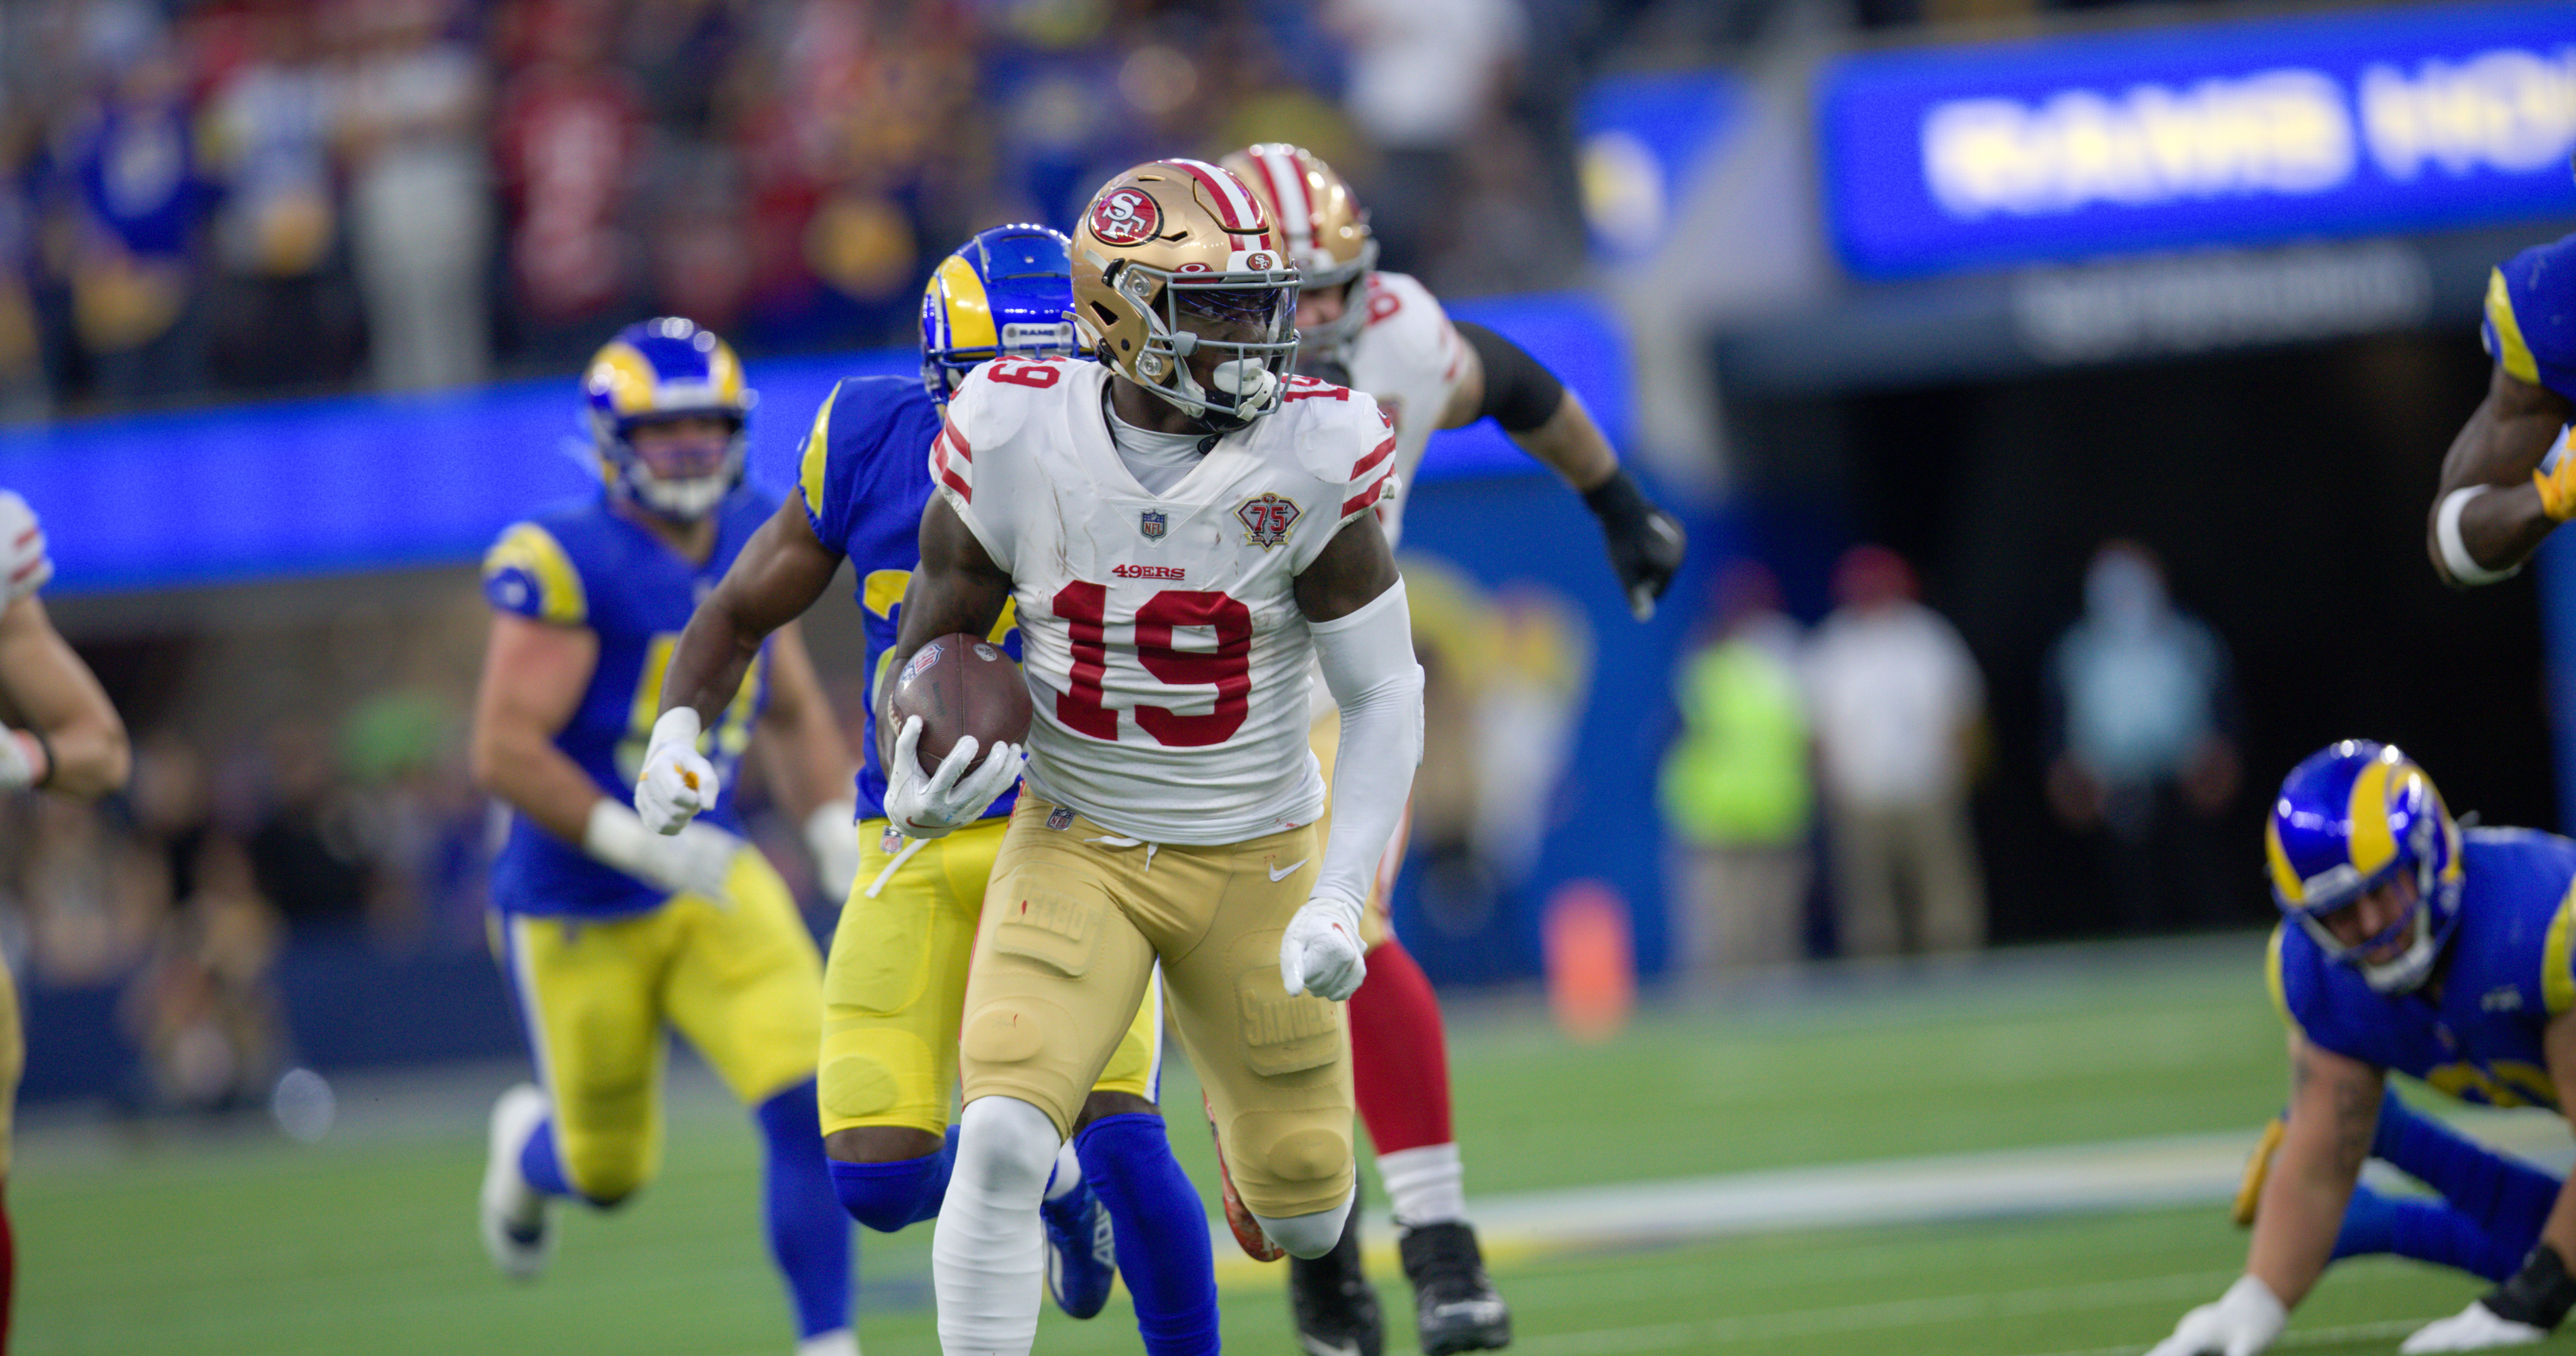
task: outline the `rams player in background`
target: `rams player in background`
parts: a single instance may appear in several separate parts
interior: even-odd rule
[[[892,824],[875,712],[932,488],[926,459],[950,395],[976,365],[997,357],[1078,356],[1066,237],[1040,226],[1001,226],[980,233],[939,265],[923,297],[921,378],[861,377],[840,382],[817,413],[805,446],[798,490],[758,532],[684,632],[661,695],[675,743],[716,707],[760,639],[790,625],[827,589],[844,558],[854,566],[870,658],[870,715],[858,785],[863,856],[827,965],[820,1104],[833,1183],[850,1214],[885,1233],[936,1216],[947,1192],[958,1133],[950,1125],[967,963],[989,876],[1015,797],[1004,793],[979,821],[940,838],[905,838]],[[1066,1312],[1089,1318],[1105,1304],[1114,1268],[1125,1272],[1146,1349],[1155,1356],[1215,1352],[1219,1333],[1209,1237],[1200,1200],[1172,1157],[1157,1103],[1163,1031],[1158,988],[1152,990],[1086,1102],[1077,1132],[1059,1155],[1044,1205],[1050,1287]],[[650,776],[637,789],[637,804],[657,829],[692,814]],[[992,635],[1017,660],[1020,637],[1007,607]],[[911,762],[917,733],[901,737],[898,759]],[[1015,756],[993,775],[1007,788]]]
[[[743,482],[744,432],[753,397],[732,349],[689,321],[667,317],[627,328],[594,357],[583,382],[605,487],[589,501],[510,526],[485,558],[485,594],[495,610],[470,745],[475,779],[515,811],[491,878],[499,951],[518,999],[542,1087],[513,1087],[495,1104],[481,1207],[484,1244],[505,1275],[532,1278],[547,1259],[549,1203],[563,1197],[606,1208],[636,1192],[658,1167],[663,1026],[676,1027],[754,1113],[766,1150],[765,1210],[769,1243],[792,1296],[802,1356],[852,1356],[849,1225],[834,1208],[817,1127],[815,1068],[822,1007],[820,957],[784,882],[742,838],[731,795],[718,795],[700,821],[674,837],[649,831],[626,802],[656,716],[667,659],[699,596],[721,578],[774,505]],[[854,871],[846,746],[796,629],[787,627],[758,650],[706,736],[706,754],[729,792],[738,761],[757,735],[776,798],[804,817],[821,876],[836,891]]]
[[[98,798],[125,786],[130,770],[129,742],[120,718],[91,671],[54,629],[38,593],[54,573],[45,536],[32,510],[18,494],[0,490],[0,609],[0,703],[9,715],[0,732],[0,791],[45,790],[86,800]],[[10,1167],[12,1107],[25,1053],[18,997],[8,967],[0,963],[0,1187],[4,1187]],[[14,1244],[5,1213],[0,1211],[0,1350],[5,1350],[15,1267]]]
[[[2576,841],[2525,829],[2461,829],[2425,772],[2392,746],[2349,740],[2312,755],[2286,777],[2267,823],[2266,856],[2284,923],[2274,932],[2268,959],[2271,992],[2289,1027],[2292,1097],[2277,1149],[2258,1157],[2259,1193],[2246,1272],[2217,1302],[2191,1311],[2149,1356],[2251,1356],[2268,1348],[2333,1258],[2386,1251],[2465,1269],[2500,1283],[2463,1312],[2420,1329],[2399,1348],[2404,1353],[2467,1351],[2540,1342],[2576,1304],[2576,1202],[2558,1178],[2467,1140],[2388,1096],[2385,1075],[2401,1071],[2460,1099],[2498,1106],[2540,1105],[2568,1113],[2576,1066]],[[2364,1161],[2377,1156],[2435,1188],[2436,1201],[2390,1199],[2356,1184]]]
[[[1396,424],[1395,481],[1376,509],[1390,547],[1399,540],[1405,496],[1432,432],[1493,418],[1522,448],[1580,492],[1600,523],[1614,571],[1635,615],[1645,620],[1683,561],[1686,539],[1677,521],[1646,498],[1578,397],[1517,344],[1484,326],[1452,322],[1428,288],[1407,275],[1379,271],[1366,214],[1339,175],[1306,149],[1275,143],[1252,145],[1223,159],[1263,202],[1301,276],[1296,318],[1301,370],[1370,395]],[[1452,1132],[1444,1031],[1430,983],[1390,930],[1387,895],[1406,848],[1399,828],[1365,917],[1369,976],[1348,1004],[1358,1099],[1389,1192],[1404,1270],[1415,1288],[1418,1337],[1426,1356],[1509,1345],[1509,1310],[1490,1284],[1465,1210],[1462,1161]],[[1362,1273],[1355,1211],[1340,1247],[1323,1259],[1292,1259],[1291,1311],[1310,1350],[1378,1355],[1384,1341],[1378,1301]],[[1339,723],[1328,715],[1315,726],[1312,746],[1330,776]]]
[[[2517,573],[2547,535],[2576,512],[2576,458],[2566,455],[2565,428],[2576,413],[2576,235],[2525,251],[2492,271],[2485,300],[2484,343],[2495,361],[2488,394],[2459,433],[2445,457],[2428,527],[2428,546],[2439,575],[2456,586],[2496,583]]]

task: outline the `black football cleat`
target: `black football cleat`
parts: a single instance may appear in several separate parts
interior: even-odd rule
[[[1378,1296],[1364,1275],[1359,1237],[1359,1208],[1355,1199],[1339,1241],[1329,1253],[1313,1260],[1290,1257],[1290,1300],[1301,1351],[1307,1356],[1383,1356],[1384,1322]]]
[[[1404,1270],[1415,1289],[1417,1325],[1422,1356],[1448,1356],[1452,1353],[1507,1348],[1511,1342],[1510,1309],[1494,1289],[1485,1270],[1473,1229],[1462,1220],[1412,1228],[1398,1242]]]

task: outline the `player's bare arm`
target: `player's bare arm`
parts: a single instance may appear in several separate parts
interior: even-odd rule
[[[2428,518],[2428,551],[2442,580],[2459,587],[2495,581],[2519,568],[2576,503],[2562,503],[2554,515],[2533,475],[2575,411],[2566,399],[2539,385],[2519,379],[2499,364],[2493,369],[2489,392],[2459,432],[2444,459],[2439,486]]]
[[[662,691],[662,711],[686,704],[697,711],[702,722],[711,722],[733,698],[767,638],[802,615],[829,586],[843,558],[816,540],[800,499],[792,494],[749,540],[712,593],[697,605],[675,648]]]
[[[1296,600],[1301,613],[1310,622],[1328,622],[1345,617],[1371,602],[1395,584],[1399,578],[1390,550],[1373,516],[1362,516],[1345,525],[1294,582]]]
[[[899,671],[912,654],[929,640],[952,633],[987,634],[1011,597],[1011,581],[944,498],[934,494],[925,506],[919,533],[920,563],[912,573],[901,604],[901,622],[890,658],[880,666],[888,676]],[[879,722],[880,756],[886,756],[896,733],[883,721]]]
[[[494,616],[470,739],[470,771],[479,788],[505,801],[550,832],[574,844],[582,843],[593,807],[605,798],[589,776],[553,742],[577,709],[597,662],[598,638],[588,629],[556,625],[511,614]]]
[[[130,752],[125,727],[95,676],[52,626],[40,598],[30,593],[0,610],[0,684],[26,725],[5,735],[21,743],[31,785],[79,797],[95,798],[124,786],[130,771]]]
[[[790,622],[774,630],[771,647],[769,703],[753,735],[772,789],[782,806],[801,822],[821,807],[845,798],[854,772],[841,726],[824,692],[797,622]]]
[[[1649,500],[1620,464],[1606,437],[1577,394],[1516,343],[1486,327],[1471,322],[1454,325],[1462,349],[1460,378],[1436,427],[1455,428],[1491,416],[1522,449],[1556,472],[1580,493],[1601,524],[1609,556],[1636,617],[1646,620],[1683,561],[1688,539],[1677,520]]]
[[[2261,1281],[2285,1307],[2296,1307],[2323,1274],[2351,1194],[2370,1149],[2384,1086],[2384,1074],[2372,1066],[2314,1046],[2294,1033],[2290,1038],[2291,1090],[2285,1137],[2263,1190],[2248,1259],[2247,1273]]]

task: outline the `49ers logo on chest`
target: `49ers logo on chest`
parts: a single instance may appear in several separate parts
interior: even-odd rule
[[[1094,236],[1104,243],[1115,246],[1133,246],[1152,238],[1159,230],[1159,208],[1150,196],[1135,188],[1121,188],[1102,197],[1091,210],[1087,224]]]
[[[1286,541],[1291,528],[1301,515],[1301,509],[1294,501],[1272,492],[1265,492],[1238,505],[1234,516],[1245,526],[1247,543],[1261,546],[1265,551]]]

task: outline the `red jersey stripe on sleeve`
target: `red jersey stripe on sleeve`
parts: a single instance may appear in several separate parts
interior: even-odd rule
[[[1339,516],[1346,518],[1353,514],[1369,508],[1376,504],[1392,475],[1392,466],[1382,472],[1364,489],[1343,503]]]
[[[968,503],[972,503],[972,487],[965,474],[961,474],[958,464],[964,464],[967,474],[971,474],[971,452],[964,439],[956,434],[953,425],[944,425],[942,432],[934,443],[933,460],[939,479]]]
[[[1365,475],[1395,452],[1397,444],[1397,438],[1390,436],[1354,465],[1349,478],[1355,480]]]

